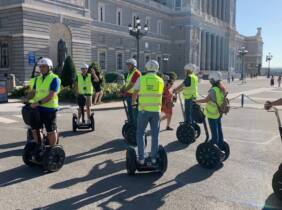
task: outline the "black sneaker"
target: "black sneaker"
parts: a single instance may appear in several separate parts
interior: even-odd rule
[[[167,128],[166,126],[166,130],[170,131],[174,130],[174,129],[168,126]]]

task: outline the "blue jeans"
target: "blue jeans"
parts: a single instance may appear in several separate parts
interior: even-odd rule
[[[131,96],[127,96],[126,99],[128,110],[128,120],[130,123],[134,123],[136,126],[137,114],[138,112],[137,107],[133,107],[132,104],[132,98]]]
[[[191,99],[185,99],[185,121],[186,123],[191,124],[193,123],[192,114],[192,108],[193,100]]]
[[[155,158],[157,157],[159,141],[160,120],[160,113],[158,112],[138,111],[137,122],[137,130],[136,137],[138,149],[138,156],[139,160],[143,160],[145,157],[145,144],[144,140],[145,136],[145,131],[148,124],[149,122],[150,124],[151,132],[152,136],[151,153],[151,158]]]
[[[217,145],[220,149],[223,149],[223,145],[224,139],[222,129],[221,118],[217,119],[208,119],[210,128],[211,129],[212,139],[211,138],[212,143]]]

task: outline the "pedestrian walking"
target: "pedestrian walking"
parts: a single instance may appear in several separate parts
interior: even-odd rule
[[[278,83],[278,87],[282,86],[281,85],[281,79],[282,79],[280,74],[277,81]]]
[[[274,87],[274,76],[272,74],[270,82],[271,87]]]
[[[172,87],[173,85],[173,81],[169,79],[169,80],[166,81],[165,87],[163,95],[162,105],[161,112],[164,113],[164,116],[161,117],[161,121],[165,120],[166,118],[167,122],[166,130],[170,130],[169,131],[173,130],[170,125],[172,117],[173,111],[173,91]]]

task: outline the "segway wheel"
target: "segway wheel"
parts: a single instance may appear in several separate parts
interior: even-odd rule
[[[95,125],[94,114],[92,113],[90,117],[91,125],[91,130],[94,131],[95,129]]]
[[[32,141],[31,141],[27,143],[24,148],[22,156],[23,161],[26,165],[31,167],[37,164],[34,164],[36,163],[31,162],[32,156],[32,154],[37,145],[37,143]]]
[[[167,154],[163,146],[160,145],[158,149],[158,156],[159,170],[161,174],[164,174],[166,172],[168,163]]]
[[[178,141],[184,144],[190,144],[194,142],[195,142],[195,131],[193,127],[184,123],[183,124],[179,124],[181,125],[177,128],[176,134]]]
[[[198,139],[200,137],[201,133],[201,129],[199,125],[195,123],[193,127],[195,131],[195,139]]]
[[[128,144],[132,146],[136,146],[137,145],[136,136],[136,130],[135,126],[131,126],[127,129],[126,136],[125,134],[126,138],[125,139]]]
[[[126,137],[127,129],[128,129],[130,125],[131,124],[127,122],[123,125],[122,130],[122,134],[124,138]]]
[[[202,143],[197,147],[196,154],[196,158],[198,162],[203,168],[212,169],[216,168],[221,162],[220,159],[220,154],[218,148],[209,143]]]
[[[29,128],[27,130],[27,142],[34,140],[33,139],[33,135],[32,130],[33,129]]]
[[[133,176],[131,175],[135,175],[136,169],[137,167],[136,166],[137,156],[135,150],[132,148],[128,148],[126,154],[126,162],[127,174]]]
[[[76,132],[77,130],[77,117],[75,116],[73,116],[72,121],[73,132]]]
[[[282,199],[282,171],[280,170],[278,170],[273,176],[272,183],[272,187],[275,194],[281,201]]]
[[[230,148],[228,143],[226,142],[223,143],[223,148],[222,148],[225,153],[225,156],[223,160],[224,161],[228,159],[230,155]]]
[[[62,167],[64,163],[65,157],[65,153],[61,145],[56,145],[48,148],[45,153],[43,159],[43,167],[45,171],[51,172],[55,172],[62,168]]]
[[[279,170],[281,170],[282,172],[282,162],[279,166]]]

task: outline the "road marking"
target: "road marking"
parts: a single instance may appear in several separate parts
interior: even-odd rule
[[[270,143],[278,138],[280,138],[280,135],[275,135],[277,136],[274,136],[269,140],[265,142],[254,142],[247,140],[238,139],[230,138],[231,141],[243,143],[253,144],[260,145],[266,145],[270,144]]]
[[[0,117],[0,123],[2,123],[9,124],[19,122],[17,121],[3,117]]]

